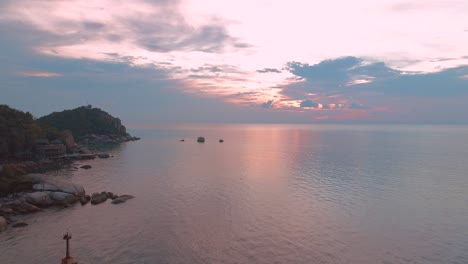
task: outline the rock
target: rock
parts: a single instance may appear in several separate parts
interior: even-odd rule
[[[107,194],[109,199],[114,200],[119,197],[118,196],[118,195],[113,194],[112,192],[108,192]]]
[[[0,206],[0,214],[6,215],[4,214],[10,214],[14,213],[14,210],[6,206]]]
[[[80,203],[83,205],[87,204],[91,199],[91,196],[87,195],[83,196],[81,196],[80,199]]]
[[[112,204],[118,204],[123,203],[130,199],[134,198],[134,196],[130,195],[122,195],[120,196],[114,200],[113,199]]]
[[[14,228],[16,228],[28,226],[28,224],[23,222],[19,222],[21,223],[16,223],[11,226]]]
[[[205,138],[203,137],[198,137],[197,140],[197,142],[202,143],[206,142],[205,141]]]
[[[33,190],[38,191],[62,192],[72,194],[76,196],[81,196],[85,195],[85,191],[83,187],[83,186],[67,182],[64,182],[55,180],[47,179],[47,180],[41,183],[34,184],[33,186]]]
[[[79,168],[85,169],[88,170],[86,169],[90,169],[93,167],[90,165],[84,165]]]
[[[33,183],[41,183],[46,182],[48,178],[45,175],[37,173],[30,173],[29,175],[28,173],[28,176],[31,180]]]
[[[79,199],[80,198],[72,194],[63,192],[51,192],[50,195],[51,198],[54,202],[54,204],[67,205],[76,203]]]
[[[186,140],[182,139],[178,141],[183,142]]]
[[[57,182],[53,182],[59,189],[62,193],[63,192],[75,195],[76,196],[81,196],[85,195],[85,191],[83,186],[67,182],[61,182],[55,181]]]
[[[91,204],[94,205],[99,204],[105,202],[108,198],[107,193],[103,192],[104,193],[93,193],[91,197]]]
[[[6,220],[8,224],[10,224],[18,221],[17,220],[15,217],[9,216],[3,216]]]
[[[29,213],[37,212],[41,210],[40,208],[34,205],[27,203],[28,202],[24,202],[16,205],[12,205],[10,208],[16,213],[22,213],[20,214]]]
[[[0,232],[4,231],[5,230],[6,230],[8,222],[7,221],[3,216],[0,216]]]
[[[106,159],[110,157],[111,156],[107,153],[101,153],[97,154],[98,157],[102,159]]]
[[[40,211],[40,208],[31,204],[24,202],[20,200],[16,200],[2,205],[0,208],[0,214],[3,214],[4,216],[9,215],[19,214],[30,213]]]
[[[222,143],[225,141],[222,139],[220,139],[219,142]]]
[[[57,186],[50,183],[44,182],[46,183],[40,183],[34,184],[32,189],[35,191],[59,191],[59,188]]]
[[[49,206],[53,204],[54,203],[51,198],[49,192],[35,192],[33,193],[29,193],[24,196],[26,200],[27,203],[38,206]]]
[[[69,149],[69,150],[75,147],[76,145],[74,138],[71,131],[69,130],[63,130],[60,135],[61,139],[64,143],[67,149]]]

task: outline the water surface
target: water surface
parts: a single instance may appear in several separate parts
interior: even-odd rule
[[[78,205],[63,210],[50,209],[20,218],[31,225],[21,229],[10,229],[0,234],[0,263],[58,263],[64,254],[63,232],[73,232],[72,255],[82,263],[338,263],[468,263],[468,127],[462,126],[246,125],[187,125],[183,126],[160,126],[153,129],[134,131],[143,140],[124,144],[110,150],[111,159],[80,162],[94,166],[91,170],[67,170],[51,173],[51,177],[57,177],[84,185],[88,193],[105,190],[120,194],[131,194],[137,197],[124,204]],[[197,136],[206,136],[205,144],[196,143]],[[217,143],[221,137],[225,143]]]

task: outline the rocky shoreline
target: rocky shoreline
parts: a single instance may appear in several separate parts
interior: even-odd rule
[[[140,138],[139,137],[135,137],[128,135],[105,135],[91,134],[84,137],[78,141],[78,144],[84,146],[89,147],[93,147],[105,145],[110,145],[122,143],[127,142],[140,140]]]
[[[32,161],[28,161],[14,164],[0,165],[0,233],[8,228],[20,228],[28,225],[27,223],[19,222],[17,216],[27,214],[39,212],[46,208],[53,207],[65,208],[74,205],[79,202],[83,206],[88,204],[97,205],[105,202],[110,199],[113,205],[123,203],[130,199],[135,198],[131,195],[117,195],[111,192],[104,191],[100,193],[86,194],[85,187],[66,181],[59,180],[55,177],[51,177],[41,173],[61,169],[68,166],[74,168],[74,159],[54,159],[56,160]],[[101,158],[109,158],[108,154],[103,153],[95,155]],[[102,142],[95,141],[97,144],[102,145]]]
[[[28,224],[16,221],[15,216],[20,215],[39,212],[46,208],[53,207],[51,206],[66,208],[80,202],[82,206],[87,204],[96,205],[107,201],[108,199],[112,200],[112,204],[119,204],[135,197],[131,195],[117,195],[110,192],[93,193],[91,196],[87,195],[83,186],[64,181],[57,180],[42,174],[29,174],[25,176],[33,183],[31,190],[17,193],[11,194],[6,197],[0,198],[0,232],[6,230],[10,224],[12,228],[27,226]]]

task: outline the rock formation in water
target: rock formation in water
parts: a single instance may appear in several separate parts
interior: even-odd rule
[[[99,204],[104,202],[109,198],[106,192],[102,192],[100,193],[93,193],[91,197],[91,204],[94,205]]]
[[[122,195],[120,196],[119,196],[111,202],[113,203],[111,204],[118,204],[123,203],[130,199],[132,199],[135,197],[131,195]]]

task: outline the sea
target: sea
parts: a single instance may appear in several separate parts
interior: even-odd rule
[[[252,124],[192,124],[187,125],[156,125],[131,131],[140,141],[126,143],[106,149],[112,158],[80,161],[71,167],[48,173],[50,177],[83,185],[88,193],[108,191],[118,194],[130,194],[136,197],[122,204],[77,205],[67,208],[50,208],[38,213],[16,217],[30,225],[22,228],[10,228],[0,234],[0,264],[59,263],[65,255],[64,233],[71,232],[71,254],[79,263],[96,264],[129,264],[134,263],[201,264],[222,263],[231,264],[318,263],[395,264],[400,263],[423,264],[468,264],[468,126],[388,125],[294,125]],[[78,169],[84,163],[93,166],[90,170]],[[196,143],[199,136],[206,137],[205,143]]]

